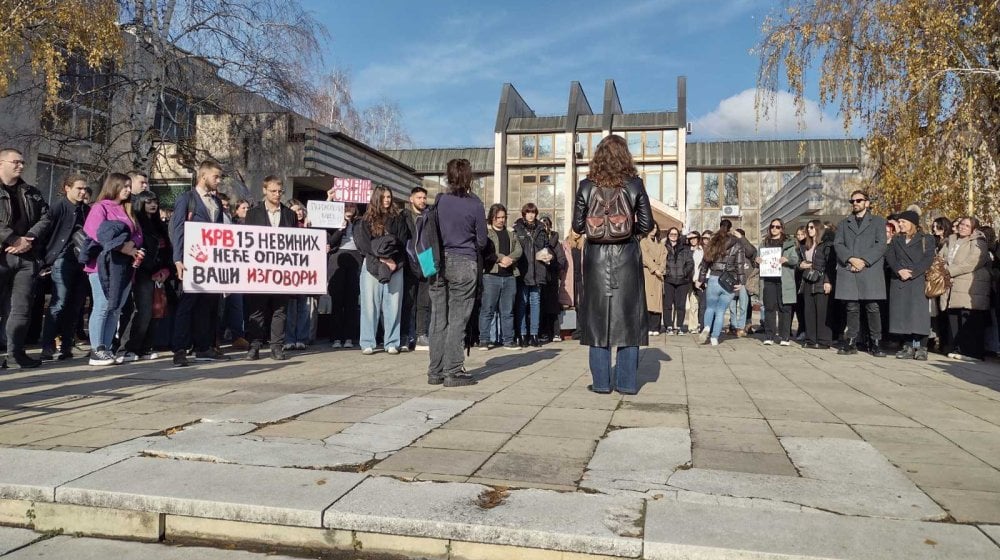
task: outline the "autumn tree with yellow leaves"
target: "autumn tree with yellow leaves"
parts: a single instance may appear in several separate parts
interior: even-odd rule
[[[780,86],[786,85],[796,98],[800,111],[805,108],[805,92],[812,85],[808,72],[817,71],[820,106],[836,105],[846,130],[857,123],[866,130],[865,143],[872,168],[872,195],[879,211],[900,209],[917,202],[929,212],[955,216],[971,211],[989,220],[1000,215],[1000,10],[1000,0],[789,0],[783,9],[769,17],[763,25],[763,38],[755,50],[760,57],[758,111],[766,115]]]
[[[58,100],[60,77],[66,68],[70,56],[80,56],[95,67],[120,54],[123,43],[117,24],[119,4],[114,0],[0,0],[0,71],[0,96],[8,95],[24,68],[30,68],[30,74],[44,82],[46,105],[51,108]]]

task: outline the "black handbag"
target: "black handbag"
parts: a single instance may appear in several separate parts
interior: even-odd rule
[[[822,279],[823,275],[819,270],[809,268],[805,270],[802,275],[803,280],[810,283],[815,283]]]
[[[736,275],[731,272],[727,270],[718,276],[718,281],[721,288],[727,292],[732,293],[734,290],[737,283],[737,279]]]

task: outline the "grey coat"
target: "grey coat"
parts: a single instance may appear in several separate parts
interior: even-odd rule
[[[926,336],[930,334],[930,311],[924,291],[925,283],[925,274],[930,266],[936,251],[936,242],[933,236],[918,232],[908,244],[902,235],[893,238],[886,253],[886,263],[891,272],[889,291],[889,329],[891,333],[902,334],[916,334]],[[914,274],[910,280],[902,280],[899,275],[899,270],[908,269]]]
[[[853,216],[849,216],[840,223],[835,235],[834,246],[837,261],[836,274],[835,299],[849,301],[882,300],[886,299],[886,290],[884,268],[884,255],[887,248],[886,241],[886,222],[884,218],[872,215],[869,210],[859,225]],[[868,265],[860,272],[853,272],[848,265],[848,258],[859,257]]]

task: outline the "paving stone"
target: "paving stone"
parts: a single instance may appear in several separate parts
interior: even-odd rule
[[[54,501],[56,487],[106,467],[118,461],[116,457],[74,453],[6,448],[0,448],[0,499],[26,500],[48,502]]]
[[[350,423],[362,421],[381,412],[386,409],[371,407],[353,407],[345,406],[341,402],[336,404],[320,408],[301,415],[297,417],[297,420],[334,423]]]
[[[24,546],[42,537],[39,534],[27,529],[0,527],[0,557],[13,550]]]
[[[946,445],[950,443],[948,439],[937,432],[928,428],[913,428],[878,426],[859,426],[854,427],[865,440],[872,442],[878,441],[883,442],[934,445]]]
[[[1000,525],[979,525],[979,529],[989,536],[992,540],[1000,546]]]
[[[766,434],[768,435],[773,433],[767,422],[759,419],[746,419],[690,414],[691,429],[701,429],[708,430],[741,433]]]
[[[637,557],[643,552],[638,523],[641,517],[642,500],[617,498],[577,493],[562,493],[532,489],[511,491],[501,504],[490,509],[481,508],[477,502],[481,493],[490,489],[483,485],[454,483],[406,483],[382,477],[369,479],[329,508],[324,515],[324,526],[360,531],[424,537],[620,556]]]
[[[977,467],[987,466],[984,462],[975,456],[952,444],[942,445],[935,445],[904,443],[898,443],[875,441],[871,444],[890,460],[896,463],[921,463],[956,466]]]
[[[453,419],[443,426],[449,429],[456,429],[473,431],[498,432],[511,434],[517,432],[527,424],[530,418],[526,417],[482,416],[473,415],[469,416],[463,414]]]
[[[349,395],[290,394],[259,403],[234,406],[206,416],[203,420],[210,422],[238,422],[269,423],[296,416],[341,400],[347,399]]]
[[[40,445],[65,446],[65,445],[95,447],[93,448],[103,447],[130,440],[139,437],[149,435],[156,431],[148,429],[142,430],[110,429],[106,427],[95,427],[64,435],[35,442]]]
[[[26,422],[17,424],[7,424],[0,427],[0,445],[19,446],[72,433],[85,428],[78,426],[65,426],[59,425],[30,423]]]
[[[600,491],[623,489],[643,492],[664,485],[676,468],[691,463],[691,441],[688,431],[680,428],[629,428],[611,432],[599,442],[596,451],[587,466],[587,472],[580,486]]]
[[[414,398],[364,420],[365,424],[373,424],[403,426],[425,426],[431,428],[439,426],[475,403],[470,401],[423,398]]]
[[[292,547],[313,550],[340,549],[353,549],[354,543],[351,532],[316,528],[295,527],[171,515],[167,515],[164,522],[167,541],[218,541],[223,544],[235,543],[245,543],[268,547],[273,547],[279,543],[284,547]]]
[[[323,510],[363,480],[366,475],[353,473],[219,464],[196,461],[172,461],[148,458],[132,458],[59,487],[55,495],[58,502],[89,506],[263,523],[311,527],[321,527]]]
[[[496,453],[486,461],[480,469],[475,472],[476,477],[504,480],[510,480],[568,486],[573,486],[582,476],[586,461],[582,459],[577,459],[528,455],[513,453]]]
[[[697,448],[713,449],[736,452],[749,453],[784,453],[784,450],[776,437],[772,435],[760,434],[743,434],[728,432],[721,432],[705,430],[692,430],[692,444]]]
[[[633,410],[617,410],[611,419],[610,424],[617,427],[667,427],[688,428],[688,417],[686,412],[662,412],[631,409]]]
[[[373,455],[377,458],[383,458],[392,452],[399,450],[409,445],[432,429],[432,425],[421,426],[417,425],[384,425],[361,423],[357,423],[323,440],[329,446],[352,450]]]
[[[869,443],[864,441],[829,438],[799,438],[785,437],[781,442],[795,466],[803,477],[829,481],[875,486],[883,488],[895,488],[912,489],[912,482]]]
[[[937,465],[917,463],[900,463],[899,468],[905,472],[906,476],[920,487],[929,486],[939,488],[947,488],[963,490],[977,490],[989,492],[1000,492],[1000,472],[990,467],[960,467],[949,465]]]
[[[845,439],[859,439],[858,435],[847,424],[820,422],[807,422],[791,420],[777,420],[769,417],[768,420],[775,434],[780,437],[831,437]]]
[[[798,474],[786,455],[782,453],[758,453],[738,452],[706,448],[696,447],[692,449],[693,465],[698,468],[723,470],[736,472],[780,475],[794,477]]]
[[[325,468],[362,464],[375,458],[372,452],[335,444],[321,445],[312,445],[282,441],[264,441],[251,437],[207,435],[203,437],[163,438],[145,446],[143,453],[154,457],[259,466]]]
[[[535,416],[543,407],[538,405],[515,404],[495,401],[491,398],[485,401],[477,403],[463,412],[463,416],[492,416],[523,417],[530,418]]]
[[[290,557],[234,550],[223,550],[211,548],[173,546],[169,545],[59,536],[20,550],[3,558],[13,560],[55,559],[90,560],[106,560],[110,558],[119,558],[133,560],[188,560],[194,558],[201,560],[295,560]]]
[[[489,458],[490,452],[481,452],[415,447],[409,447],[396,453],[378,465],[377,470],[384,470],[423,473],[431,473],[470,476]]]
[[[1000,492],[989,492],[938,488],[927,486],[921,486],[922,490],[938,503],[959,522],[968,523],[989,523],[1000,524]]]
[[[849,560],[872,560],[905,558],[909,560],[933,560],[975,558],[984,560],[1000,558],[1000,550],[973,527],[950,524],[874,519],[756,510],[668,501],[649,501],[647,507],[643,557],[649,560],[664,560],[676,558],[797,559],[835,558]]]
[[[534,419],[521,429],[520,434],[546,436],[591,439],[597,439],[603,435],[607,429],[607,423],[552,420],[544,420]]]
[[[835,413],[842,421],[853,425],[903,427],[918,428],[923,426],[919,423],[904,416],[896,414],[873,414],[857,413],[844,410],[839,410]]]
[[[539,420],[551,420],[556,421],[579,422],[605,423],[609,422],[612,416],[612,411],[608,410],[594,409],[570,408],[547,407],[542,409],[535,415],[534,419]]]
[[[593,454],[597,442],[591,440],[517,434],[504,444],[500,451],[506,453],[515,453],[525,455],[531,455],[562,458],[589,459]]]
[[[295,420],[287,422],[269,425],[255,431],[252,435],[263,437],[283,437],[322,440],[351,426],[351,423],[335,423]]]
[[[433,431],[412,444],[419,447],[475,451],[484,451],[491,452],[496,451],[510,439],[510,434],[491,432],[482,432],[462,430],[454,430],[441,428]]]
[[[945,512],[917,488],[885,488],[796,477],[693,468],[675,472],[666,483],[674,488],[708,494],[747,498],[757,498],[791,503],[848,515],[924,520],[937,520],[945,518]]]
[[[1000,468],[1000,434],[992,433],[962,431],[950,430],[944,430],[942,433],[949,439],[969,453],[974,455],[983,461],[995,467]]]

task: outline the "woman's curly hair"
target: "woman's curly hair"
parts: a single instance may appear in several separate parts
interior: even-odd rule
[[[592,160],[587,178],[599,186],[604,187],[623,187],[628,180],[639,175],[625,139],[617,135],[611,135],[606,137],[599,143]]]

